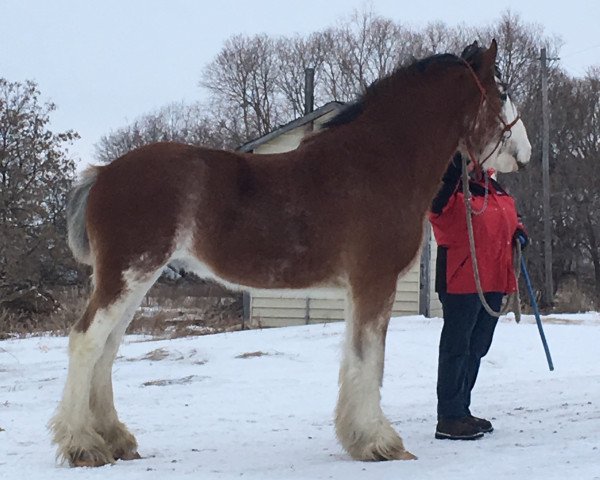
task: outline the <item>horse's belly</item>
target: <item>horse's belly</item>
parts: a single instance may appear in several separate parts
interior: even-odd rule
[[[204,261],[197,256],[188,252],[176,252],[175,258],[184,265],[184,270],[192,272],[201,278],[215,281],[232,290],[277,290],[281,292],[317,290],[326,295],[338,296],[336,291],[344,286],[343,279],[339,278],[323,269],[309,267],[310,262],[304,263],[281,259],[270,259],[258,256],[254,258],[240,258],[234,253],[226,259],[217,260],[213,262]]]

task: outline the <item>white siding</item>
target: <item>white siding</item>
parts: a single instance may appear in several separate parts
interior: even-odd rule
[[[332,295],[322,296],[318,294],[311,294],[301,298],[284,295],[271,294],[267,291],[252,293],[251,304],[250,324],[255,327],[272,327],[344,321],[344,311],[345,295],[343,290],[339,290]],[[418,313],[419,307],[418,301],[419,283],[419,266],[417,262],[403,278],[399,279],[393,308],[392,316],[398,316]]]
[[[296,149],[308,131],[305,126],[303,126],[290,131],[278,136],[270,141],[259,146],[254,151],[255,154],[269,154],[287,152]]]
[[[323,124],[330,120],[337,115],[338,111],[339,110],[334,110],[314,120],[314,130],[317,131],[322,129]]]
[[[434,235],[431,235],[430,244],[431,251],[430,268],[431,273],[430,280],[430,295],[429,316],[433,318],[434,317],[442,317],[442,306],[435,291],[435,274],[436,270],[437,248],[437,244]]]

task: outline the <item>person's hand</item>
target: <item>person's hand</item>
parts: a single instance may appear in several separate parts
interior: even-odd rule
[[[462,157],[461,153],[457,152],[456,152],[453,157],[451,164],[452,166],[460,171],[462,171]]]
[[[520,246],[521,244],[521,249],[525,249],[530,243],[530,240],[528,235],[524,227],[518,226],[513,237],[514,241],[519,242]]]
[[[443,174],[442,180],[444,183],[453,185],[457,183],[462,173],[462,157],[460,153],[456,152],[453,158],[450,162],[445,173]]]

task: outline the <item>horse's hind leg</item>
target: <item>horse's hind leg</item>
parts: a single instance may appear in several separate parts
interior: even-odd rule
[[[126,304],[126,308],[120,321],[114,328],[108,337],[102,354],[96,363],[93,372],[90,395],[90,407],[93,418],[94,430],[102,436],[114,459],[130,460],[140,458],[137,449],[137,442],[134,436],[119,419],[114,405],[112,379],[112,366],[125,332],[133,317],[135,311],[148,289],[160,274],[160,269],[148,281],[131,284],[128,289],[127,298],[123,300]]]
[[[380,388],[383,376],[385,341],[396,285],[396,276],[390,275],[388,279],[379,278],[370,282],[363,278],[352,284],[348,291],[347,300],[345,348],[339,378],[339,396],[335,419],[337,436],[343,446],[355,460],[367,460],[415,459],[413,455],[404,449],[403,442],[384,415],[380,405]]]
[[[108,412],[107,419],[114,408],[112,404],[112,393],[97,396],[99,387],[103,381],[106,387],[110,381],[110,374],[106,375],[106,369],[110,370],[122,334],[124,318],[135,310],[134,303],[139,302],[141,290],[146,291],[156,278],[156,273],[134,276],[127,272],[113,271],[112,278],[96,271],[96,286],[84,315],[71,331],[69,338],[69,365],[67,379],[62,399],[55,415],[50,422],[50,427],[53,433],[53,440],[58,446],[57,456],[75,466],[98,466],[115,461],[113,446],[107,443],[102,434],[106,435],[102,428],[98,433],[98,415],[101,409]],[[100,413],[100,425],[106,425],[106,418]],[[92,388],[93,378],[97,384]]]

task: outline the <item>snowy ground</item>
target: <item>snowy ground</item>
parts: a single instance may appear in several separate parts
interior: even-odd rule
[[[600,479],[600,313],[554,316],[545,327],[556,370],[549,372],[535,325],[529,317],[519,326],[507,319],[500,323],[492,349],[484,362],[474,396],[473,413],[493,419],[496,431],[475,442],[434,441],[437,343],[442,321],[413,317],[393,319],[388,337],[383,397],[383,409],[403,436],[406,447],[420,458],[415,462],[355,463],[342,451],[335,439],[332,421],[343,324],[335,324],[222,334],[212,336],[156,341],[130,336],[122,347],[115,368],[115,396],[120,415],[137,437],[143,459],[95,469],[74,469],[54,464],[54,450],[45,427],[60,397],[66,374],[66,338],[43,337],[0,342],[0,428],[0,479],[22,480],[55,479],[175,479],[389,479]],[[251,352],[264,352],[264,356],[237,357]]]

